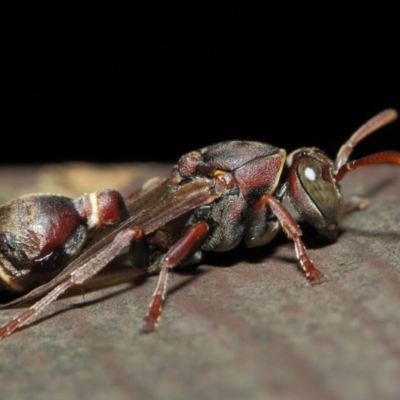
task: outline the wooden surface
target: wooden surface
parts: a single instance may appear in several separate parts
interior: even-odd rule
[[[140,280],[137,273],[118,265],[108,268],[103,276],[120,277],[124,283],[75,296],[69,296],[52,304],[36,321],[0,343],[0,386],[2,399],[172,399],[176,400],[199,399],[400,399],[400,168],[393,166],[367,167],[350,174],[343,183],[345,193],[368,197],[372,201],[368,210],[348,215],[343,222],[340,237],[336,243],[328,245],[319,241],[311,230],[305,230],[305,243],[315,264],[329,276],[329,281],[317,287],[310,287],[298,269],[292,243],[281,234],[269,247],[252,250],[240,248],[228,253],[209,255],[201,266],[173,276],[160,328],[155,334],[142,335],[137,331],[156,284],[156,276]],[[100,167],[81,164],[0,170],[1,201],[27,192],[44,191],[73,195],[106,187],[122,188],[126,193],[149,177],[168,172],[168,167],[154,164]],[[0,312],[0,323],[4,323],[19,311],[10,309]]]

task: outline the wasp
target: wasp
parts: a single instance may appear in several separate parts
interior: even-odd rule
[[[20,295],[2,307],[20,305],[41,297],[35,304],[0,328],[0,340],[11,334],[41,312],[44,308],[72,286],[82,284],[101,270],[124,249],[128,247],[132,264],[150,274],[159,274],[158,282],[142,326],[141,332],[152,332],[159,323],[167,290],[168,276],[175,267],[198,263],[207,251],[227,252],[242,242],[249,248],[267,245],[282,229],[293,242],[297,259],[306,278],[313,284],[319,284],[326,278],[310,259],[302,239],[302,231],[294,218],[282,203],[284,198],[288,199],[301,218],[316,228],[321,235],[333,241],[337,238],[338,228],[345,212],[366,206],[363,199],[354,198],[346,203],[341,192],[340,183],[346,174],[362,166],[384,163],[400,164],[400,152],[386,151],[375,153],[349,162],[349,157],[357,144],[373,132],[398,118],[395,110],[389,109],[381,112],[365,123],[344,143],[333,162],[321,149],[310,147],[300,148],[287,155],[285,150],[266,143],[246,141],[231,141],[218,143],[183,155],[166,179],[153,179],[132,195],[125,199],[115,190],[106,190],[82,196],[75,200],[50,194],[33,194],[14,199],[0,207],[0,277],[3,288]],[[105,234],[93,233],[105,226],[111,226]],[[94,236],[89,245],[84,246],[90,236]]]

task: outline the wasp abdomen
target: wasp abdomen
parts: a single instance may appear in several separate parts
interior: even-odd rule
[[[31,194],[10,201],[0,207],[0,276],[3,286],[10,290],[21,292],[26,291],[56,276],[66,263],[78,254],[86,240],[88,231],[101,226],[115,224],[120,222],[127,217],[128,213],[121,195],[112,189],[83,195],[75,200],[59,195],[45,194]]]

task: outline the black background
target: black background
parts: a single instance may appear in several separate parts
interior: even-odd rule
[[[397,21],[391,21],[390,10],[363,10],[366,16],[340,9],[323,10],[255,8],[249,5],[218,2],[208,5],[201,3],[184,4],[155,2],[81,5],[67,2],[63,5],[50,3],[18,4],[11,12],[6,27],[2,83],[2,164],[22,164],[80,160],[100,162],[175,161],[183,153],[218,141],[233,139],[260,140],[291,150],[301,146],[318,146],[334,156],[345,139],[366,120],[383,109],[390,107],[400,109],[400,98]],[[355,156],[383,149],[399,149],[400,122],[396,122],[360,144]]]

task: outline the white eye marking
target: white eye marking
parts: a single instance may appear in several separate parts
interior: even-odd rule
[[[306,167],[304,171],[305,177],[310,181],[315,181],[316,179],[316,174],[314,170],[310,167]]]

